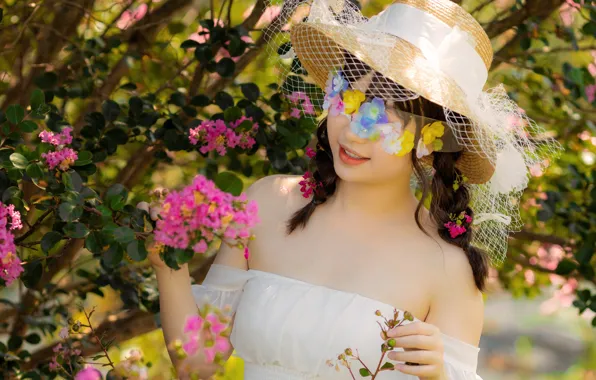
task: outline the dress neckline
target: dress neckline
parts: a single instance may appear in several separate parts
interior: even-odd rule
[[[362,295],[358,293],[345,291],[336,289],[323,285],[314,284],[291,277],[271,272],[254,269],[248,269],[248,271],[253,273],[271,277],[304,285],[311,287],[348,295],[355,295],[364,299],[389,308],[394,309],[403,313],[403,310],[392,305],[379,300]],[[454,337],[441,332],[441,335],[448,340],[468,347],[478,352],[480,347],[478,347]],[[423,321],[413,315],[414,321],[423,322]]]

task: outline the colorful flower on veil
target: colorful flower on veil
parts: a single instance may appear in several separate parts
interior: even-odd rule
[[[352,114],[358,110],[366,97],[364,93],[358,90],[347,90],[343,95],[343,103],[345,104],[345,108],[344,112],[347,114]]]
[[[360,107],[358,112],[352,119],[350,126],[353,132],[362,138],[367,138],[376,137],[375,132],[378,132],[375,127],[376,124],[385,124],[389,122],[385,110],[385,102],[380,98],[375,97],[369,102],[363,103]]]

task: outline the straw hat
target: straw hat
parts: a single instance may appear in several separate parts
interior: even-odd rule
[[[382,12],[367,20],[349,0],[337,0],[330,3],[326,0],[313,0],[308,19],[293,26],[290,35],[293,50],[316,84],[324,88],[330,71],[343,66],[346,51],[381,74],[414,93],[444,107],[452,122],[445,123],[450,126],[463,147],[463,153],[456,165],[472,184],[482,184],[490,180],[495,170],[496,158],[493,149],[486,149],[487,141],[477,141],[485,134],[472,127],[481,122],[471,100],[480,96],[487,78],[493,55],[490,40],[478,22],[460,6],[448,0],[397,0]],[[408,94],[395,94],[398,98],[402,95],[405,101]]]

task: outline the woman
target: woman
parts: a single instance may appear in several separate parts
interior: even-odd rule
[[[250,245],[251,257],[247,262],[242,253],[223,244],[203,284],[191,287],[188,267],[172,272],[158,257],[152,257],[159,284],[162,326],[167,343],[182,337],[181,327],[188,315],[196,314],[196,304],[231,305],[235,316],[231,340],[238,354],[245,360],[245,379],[350,379],[346,368],[338,372],[326,364],[347,348],[357,349],[364,363],[378,363],[381,343],[393,337],[397,349],[388,355],[396,370],[381,373],[376,379],[477,379],[476,366],[483,320],[483,292],[489,261],[498,262],[504,250],[508,230],[515,227],[515,194],[527,185],[527,168],[559,149],[553,141],[535,144],[529,135],[537,129],[500,93],[482,93],[492,55],[489,41],[479,24],[457,5],[447,0],[400,0],[367,21],[350,2],[330,4],[323,0],[314,0],[308,20],[292,27],[292,48],[314,81],[326,91],[323,107],[328,113],[318,127],[314,179],[277,175],[260,179],[247,190],[247,196],[258,203],[261,223],[252,231],[257,237]],[[388,317],[396,310],[413,314],[413,321],[390,330],[387,337],[379,335],[377,310]],[[416,178],[420,200],[413,195],[410,178]],[[422,205],[430,198],[429,211]]]

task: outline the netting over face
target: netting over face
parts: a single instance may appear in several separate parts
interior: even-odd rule
[[[441,45],[442,52],[433,52],[431,40],[428,45],[414,46],[405,39],[388,32],[393,28],[391,19],[381,17],[369,19],[363,16],[357,6],[349,1],[313,0],[309,2],[298,0],[286,0],[280,7],[280,14],[266,31],[268,56],[276,62],[281,90],[290,97],[305,93],[318,112],[323,110],[329,72],[340,69],[350,88],[362,90],[369,97],[378,97],[389,103],[396,103],[399,109],[421,116],[443,121],[464,153],[458,163],[458,167],[468,179],[468,185],[472,195],[471,206],[475,214],[473,244],[488,252],[494,264],[500,263],[506,254],[508,234],[522,227],[518,209],[519,199],[529,180],[529,167],[544,165],[561,151],[561,146],[551,138],[544,137],[545,131],[535,123],[510,99],[502,85],[486,91],[473,92],[465,81],[453,79],[458,75],[442,63],[451,60],[463,44],[473,46],[485,38],[461,30],[456,26],[448,34],[454,47],[453,52]],[[363,89],[357,87],[359,79],[372,72],[373,77]],[[461,27],[475,32],[467,18]],[[431,105],[432,115],[427,114],[420,104]],[[302,117],[316,117],[313,112]],[[411,7],[404,7],[403,11],[412,11]],[[437,23],[433,17],[425,21]],[[479,70],[472,65],[470,70]]]

